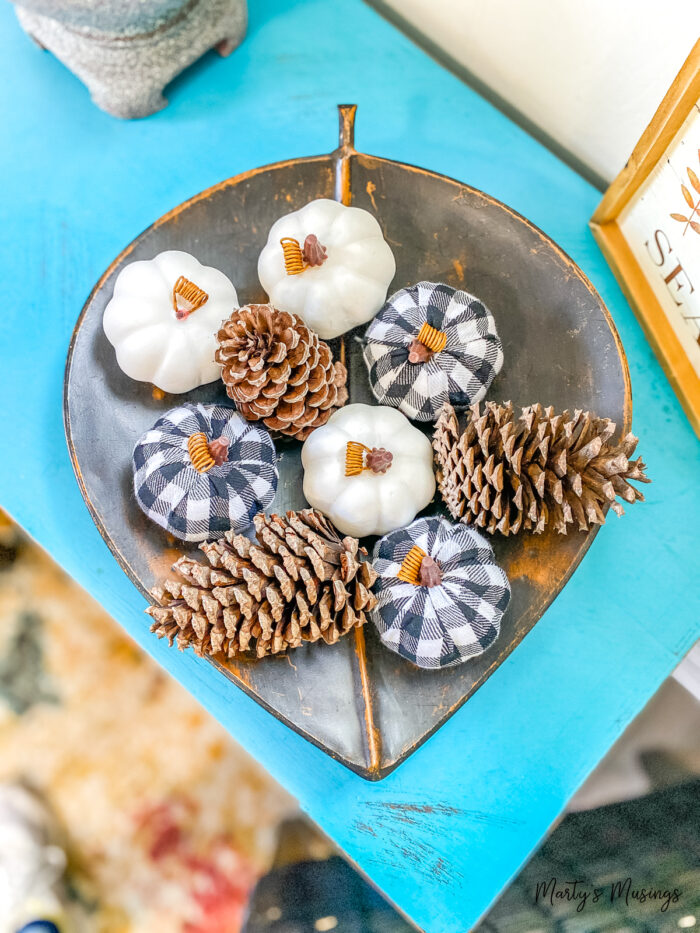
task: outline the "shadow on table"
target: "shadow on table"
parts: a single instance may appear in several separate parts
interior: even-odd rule
[[[652,933],[700,929],[700,780],[686,781],[637,799],[566,816],[475,930],[479,933],[603,933]],[[303,820],[295,820],[283,826],[273,870],[258,883],[251,900],[243,933],[406,933],[414,929]],[[437,917],[430,933],[448,932]]]

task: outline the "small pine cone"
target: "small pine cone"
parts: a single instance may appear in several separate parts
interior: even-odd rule
[[[278,654],[307,642],[322,640],[331,645],[354,628],[364,625],[377,600],[370,590],[377,576],[356,538],[342,538],[322,514],[310,509],[281,516],[258,513],[255,518],[257,543],[229,531],[223,540],[200,546],[207,558],[206,564],[183,555],[172,567],[178,576],[151,591],[158,604],[146,610],[153,620],[150,630],[183,650],[190,645],[197,654],[233,658]]]
[[[487,401],[483,412],[478,404],[468,408],[466,428],[461,433],[454,409],[447,404],[436,423],[433,440],[439,490],[453,518],[493,533],[514,534],[524,529],[540,534],[549,525],[564,535],[573,523],[581,532],[605,521],[605,506],[609,504],[618,515],[624,514],[616,496],[630,503],[644,500],[642,493],[630,484],[630,480],[648,484],[642,459],[631,461],[638,439],[630,433],[618,442],[611,441],[616,424],[584,411],[554,413],[554,408],[536,405],[526,408],[516,417],[511,403],[501,405]]]
[[[261,420],[269,429],[303,440],[316,428],[325,423],[333,412],[347,401],[347,371],[343,364],[333,360],[330,348],[295,315],[275,310],[271,305],[248,305],[236,310],[222,325],[217,335],[218,345],[215,358],[222,366],[222,378],[229,396],[247,420]]]

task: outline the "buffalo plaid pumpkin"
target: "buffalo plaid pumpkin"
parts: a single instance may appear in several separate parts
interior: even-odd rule
[[[479,299],[468,293],[439,283],[421,282],[393,294],[370,324],[365,335],[364,355],[373,392],[380,404],[398,408],[409,418],[420,421],[434,421],[446,401],[459,409],[482,400],[503,363],[503,352],[493,315]]]

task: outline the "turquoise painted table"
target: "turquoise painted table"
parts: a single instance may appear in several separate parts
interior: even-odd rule
[[[301,802],[302,806],[414,922],[432,933],[467,931],[523,863],[585,777],[700,634],[700,601],[697,584],[699,507],[697,487],[700,447],[586,226],[600,194],[358,0],[252,0],[250,38],[228,61],[209,55],[173,85],[167,110],[144,121],[122,124],[94,109],[80,83],[49,55],[40,53],[18,29],[9,4],[0,5],[4,52],[0,66],[2,196],[0,204],[2,314],[0,503]],[[293,733],[239,692],[228,688],[209,664],[171,650],[148,634],[143,600],[118,568],[88,516],[70,467],[62,426],[62,385],[66,349],[75,320],[92,285],[123,246],[160,215],[189,196],[235,173],[285,158],[326,152],[335,144],[335,104],[349,100],[359,104],[358,149],[454,175],[512,205],[558,241],[589,275],[611,310],[629,357],[634,393],[634,427],[654,485],[647,487],[649,501],[603,527],[578,572],[535,629],[460,712],[400,768],[379,784],[365,783]]]

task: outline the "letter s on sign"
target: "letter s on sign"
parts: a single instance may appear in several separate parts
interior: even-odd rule
[[[659,260],[657,261],[652,253],[649,240],[645,241],[645,245],[652,258],[652,261],[658,266],[662,266],[664,263],[666,258],[672,254],[672,248],[667,236],[661,229],[657,229],[654,233],[654,241],[658,252]],[[667,251],[665,255],[661,241],[661,237],[665,241]]]

